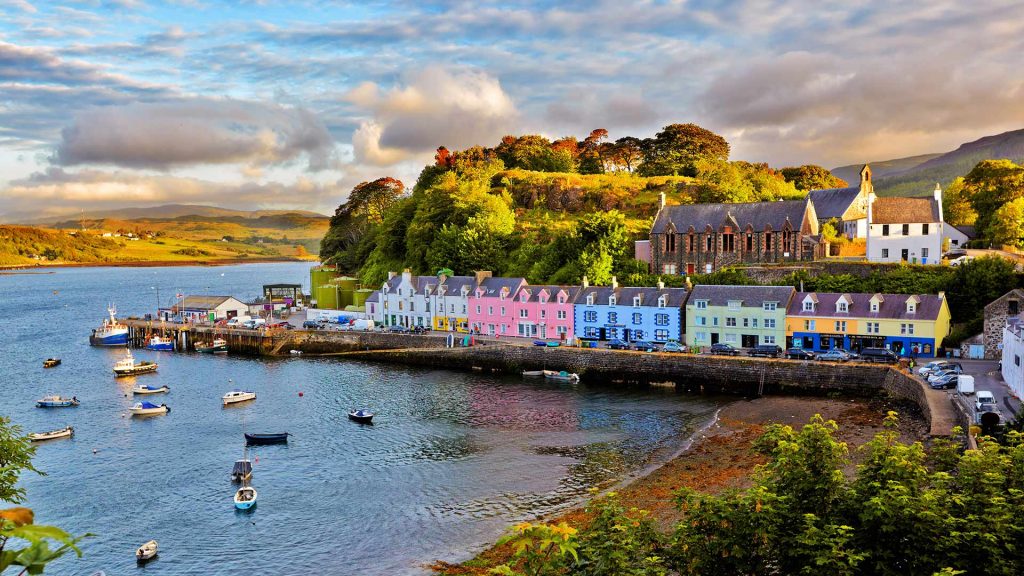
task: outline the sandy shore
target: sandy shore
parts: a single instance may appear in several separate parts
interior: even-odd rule
[[[924,437],[929,429],[923,419],[912,406],[891,404],[881,399],[865,400],[808,398],[804,397],[766,397],[753,400],[740,400],[722,408],[717,422],[696,437],[689,449],[643,476],[629,480],[615,490],[624,506],[649,510],[660,528],[667,531],[679,520],[679,515],[672,503],[672,495],[681,487],[714,493],[725,489],[748,487],[753,469],[765,460],[753,450],[753,443],[770,423],[781,423],[797,426],[807,422],[816,413],[839,424],[838,438],[847,443],[854,461],[858,458],[857,448],[872,438],[882,427],[882,421],[888,409],[901,412],[900,430],[903,441],[914,441]],[[511,555],[508,547],[491,547],[469,562],[454,565],[439,560],[430,567],[437,573],[448,575],[486,575],[489,568],[505,561]],[[556,522],[564,520],[575,526],[585,525],[588,520],[583,508],[579,507],[543,521]]]

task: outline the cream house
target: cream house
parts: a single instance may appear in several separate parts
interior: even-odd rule
[[[941,190],[937,184],[932,197],[915,198],[895,197],[878,198],[873,194],[869,197],[868,216],[867,259],[873,262],[906,262],[920,264],[937,264],[941,261],[943,233]]]

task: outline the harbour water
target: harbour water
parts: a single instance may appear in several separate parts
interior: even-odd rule
[[[22,482],[38,522],[58,525],[74,533],[96,533],[83,543],[84,558],[65,557],[51,567],[56,574],[206,574],[424,574],[432,559],[464,559],[497,537],[513,522],[565,508],[584,497],[590,487],[605,487],[672,453],[721,406],[717,400],[685,396],[666,389],[638,390],[525,382],[515,377],[429,370],[308,357],[277,359],[136,351],[136,358],[160,363],[157,374],[115,379],[110,368],[122,352],[88,346],[89,330],[100,322],[110,301],[124,314],[152,313],[157,303],[156,286],[165,305],[179,292],[255,297],[264,283],[308,282],[308,264],[291,263],[214,267],[56,269],[52,273],[0,275],[0,412],[31,433],[74,425],[75,438],[40,444],[34,464],[48,475],[24,474]],[[259,504],[249,513],[234,511],[229,471],[243,451],[243,432],[291,432],[289,445],[256,447],[253,484],[259,491]],[[135,383],[171,386],[170,394],[145,397],[171,406],[171,414],[141,420],[126,416]],[[81,407],[49,410],[33,408],[35,400],[51,392],[80,398]],[[159,559],[137,569],[133,549],[150,538],[160,541]],[[258,400],[225,409],[219,396],[236,387],[257,391]],[[347,409],[364,405],[378,412],[373,427],[347,421]],[[44,370],[42,360],[61,356],[62,366]]]

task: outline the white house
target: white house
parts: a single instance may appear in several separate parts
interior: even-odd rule
[[[963,248],[967,242],[976,238],[975,226],[955,226],[947,224],[943,228],[943,240],[949,239],[949,249]]]
[[[433,286],[428,284],[430,307],[433,314],[431,327],[435,330],[469,332],[468,312],[470,295],[477,285],[477,277],[471,276],[447,276],[443,274],[435,278]]]
[[[925,264],[937,264],[941,261],[943,232],[941,189],[937,185],[932,197],[916,198],[894,197],[878,198],[873,194],[869,196],[868,215],[867,259],[873,262],[905,262]]]
[[[1002,347],[1002,358],[1001,367],[1003,379],[1017,398],[1024,398],[1024,322],[1019,316],[1008,319],[1004,328]]]
[[[179,316],[191,322],[205,322],[233,318],[239,316],[245,316],[249,314],[249,305],[233,297],[229,296],[183,295],[171,308],[161,308],[158,313],[161,318],[168,319],[172,317]]]
[[[379,318],[382,324],[386,326],[400,326],[408,328],[418,327],[429,328],[432,324],[431,302],[429,296],[429,284],[436,283],[437,278],[431,277],[413,276],[411,271],[407,269],[400,275],[389,271],[389,278],[383,284],[378,297],[380,306],[379,314],[375,319]]]

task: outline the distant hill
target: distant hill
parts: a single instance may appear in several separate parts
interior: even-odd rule
[[[52,224],[62,221],[85,219],[90,220],[102,220],[169,219],[188,217],[254,219],[265,217],[286,215],[296,215],[309,218],[327,218],[329,217],[315,212],[300,210],[259,210],[251,211],[227,209],[214,206],[179,204],[169,204],[150,207],[135,207],[78,213],[71,212],[62,216],[29,219],[16,218],[20,224]]]
[[[1024,129],[984,137],[975,141],[963,144],[953,151],[941,154],[932,154],[879,162],[871,162],[876,192],[882,196],[911,196],[928,194],[938,182],[944,187],[956,178],[967,174],[978,162],[988,159],[1007,159],[1019,163],[1024,161]],[[860,165],[851,165],[832,169],[833,174],[850,182],[857,182]]]

